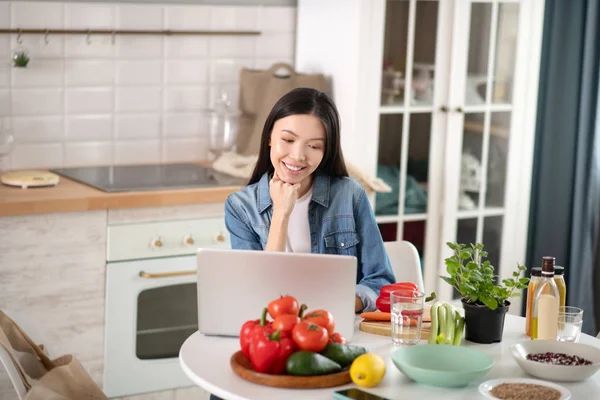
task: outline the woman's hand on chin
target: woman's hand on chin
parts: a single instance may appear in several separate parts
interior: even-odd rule
[[[289,216],[293,211],[301,185],[300,183],[292,184],[287,183],[280,179],[276,171],[273,176],[270,182],[270,194],[273,204],[274,213],[280,213],[284,216]]]

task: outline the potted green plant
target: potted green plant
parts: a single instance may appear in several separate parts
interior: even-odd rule
[[[530,278],[520,277],[526,267],[518,264],[511,277],[497,283],[494,267],[487,258],[488,254],[484,249],[484,244],[468,245],[448,242],[447,246],[453,251],[453,255],[445,259],[446,270],[449,276],[440,276],[443,280],[452,286],[460,293],[463,306],[465,311],[466,339],[478,343],[489,343],[500,342],[502,338],[505,316],[510,306],[509,299],[520,295],[521,290],[527,287]]]

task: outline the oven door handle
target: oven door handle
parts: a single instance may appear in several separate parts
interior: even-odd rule
[[[147,279],[152,279],[165,278],[190,275],[194,275],[198,272],[196,270],[176,271],[171,272],[155,273],[149,273],[142,270],[137,274],[142,278]]]

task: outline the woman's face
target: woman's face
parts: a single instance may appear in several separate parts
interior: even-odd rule
[[[276,121],[271,134],[270,144],[270,158],[278,177],[283,181],[291,184],[302,183],[301,192],[307,191],[312,182],[312,174],[318,167],[323,159],[326,135],[325,129],[321,121],[315,115],[292,115]]]

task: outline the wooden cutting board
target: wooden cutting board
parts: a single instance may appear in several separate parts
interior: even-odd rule
[[[375,321],[367,320],[363,319],[359,325],[359,330],[368,333],[380,335],[385,336],[391,336],[391,322]],[[423,315],[423,321],[421,325],[421,337],[428,337],[431,330],[431,322],[430,307],[425,307]]]

